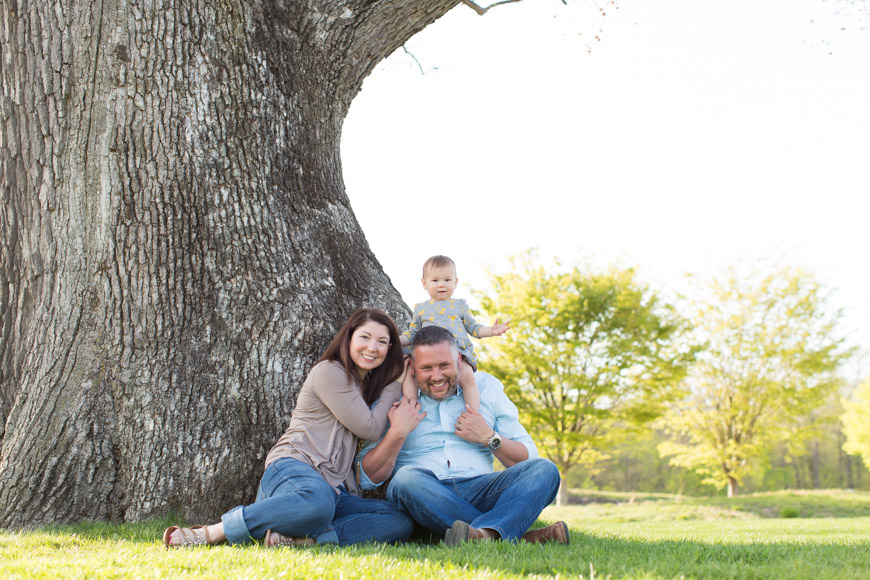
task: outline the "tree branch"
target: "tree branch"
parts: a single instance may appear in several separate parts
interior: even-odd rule
[[[501,0],[494,3],[484,8],[474,2],[470,0],[461,0],[461,2],[473,10],[479,15],[483,16],[487,11],[496,6],[511,3],[515,3],[523,0]]]
[[[424,71],[422,65],[413,53],[411,52],[403,45],[402,48],[405,53],[412,58],[417,65],[422,75],[424,75],[435,70],[438,70],[438,67],[433,67],[428,71]]]

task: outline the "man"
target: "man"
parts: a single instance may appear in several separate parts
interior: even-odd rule
[[[371,489],[392,476],[386,496],[426,528],[444,536],[447,544],[454,545],[466,541],[496,540],[569,543],[568,527],[563,521],[538,530],[526,531],[556,495],[560,480],[557,468],[551,461],[539,457],[533,441],[518,420],[517,409],[504,393],[502,384],[487,373],[476,373],[481,402],[479,413],[465,405],[457,380],[459,372],[459,351],[451,333],[436,325],[420,329],[411,343],[411,371],[419,390],[419,401],[403,400],[389,412],[390,426],[379,442],[369,444],[360,452],[359,473],[361,487]],[[507,468],[501,472],[493,472],[493,455]]]

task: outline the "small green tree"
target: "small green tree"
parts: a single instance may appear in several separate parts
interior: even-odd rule
[[[835,372],[851,353],[835,330],[842,313],[827,306],[828,295],[818,281],[799,269],[785,267],[771,270],[756,268],[746,275],[731,268],[724,277],[696,287],[701,298],[687,303],[699,338],[707,342],[686,381],[687,393],[662,419],[661,425],[674,439],[659,445],[660,454],[671,457],[672,464],[693,469],[705,476],[707,483],[727,488],[729,497],[735,494],[740,483],[755,463],[766,457],[771,443],[800,435],[799,419],[823,404],[841,383]]]
[[[482,346],[482,368],[500,377],[543,455],[553,461],[563,474],[582,460],[592,462],[606,450],[609,430],[616,422],[644,423],[658,416],[680,380],[693,353],[681,340],[684,321],[648,287],[637,280],[633,270],[614,268],[597,272],[575,266],[565,271],[557,264],[548,269],[534,264],[535,254],[528,252],[511,260],[511,271],[503,274],[489,273],[492,292],[480,299],[486,318],[512,318],[512,330],[496,340],[486,341]],[[566,495],[563,488],[558,501],[563,504]]]
[[[870,465],[870,380],[861,383],[854,391],[851,399],[843,400],[842,404],[845,410],[841,418],[843,425],[843,431],[846,439],[842,449],[847,453],[861,455],[865,465]]]

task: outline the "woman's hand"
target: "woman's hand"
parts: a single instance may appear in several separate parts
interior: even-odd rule
[[[404,398],[399,402],[395,403],[388,413],[388,418],[390,422],[390,426],[389,430],[394,436],[401,437],[403,441],[410,432],[414,430],[421,420],[426,416],[426,412],[420,412],[421,404],[417,401]]]
[[[408,435],[419,423],[426,416],[426,412],[420,413],[420,405],[417,401],[404,398],[400,402],[394,403],[388,414],[390,426],[383,438],[376,446],[363,456],[360,467],[371,481],[377,483],[382,483],[390,476],[393,471],[398,454]]]

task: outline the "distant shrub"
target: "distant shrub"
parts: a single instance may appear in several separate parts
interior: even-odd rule
[[[780,511],[780,518],[795,518],[799,517],[800,513],[799,509],[795,507],[783,507]]]

